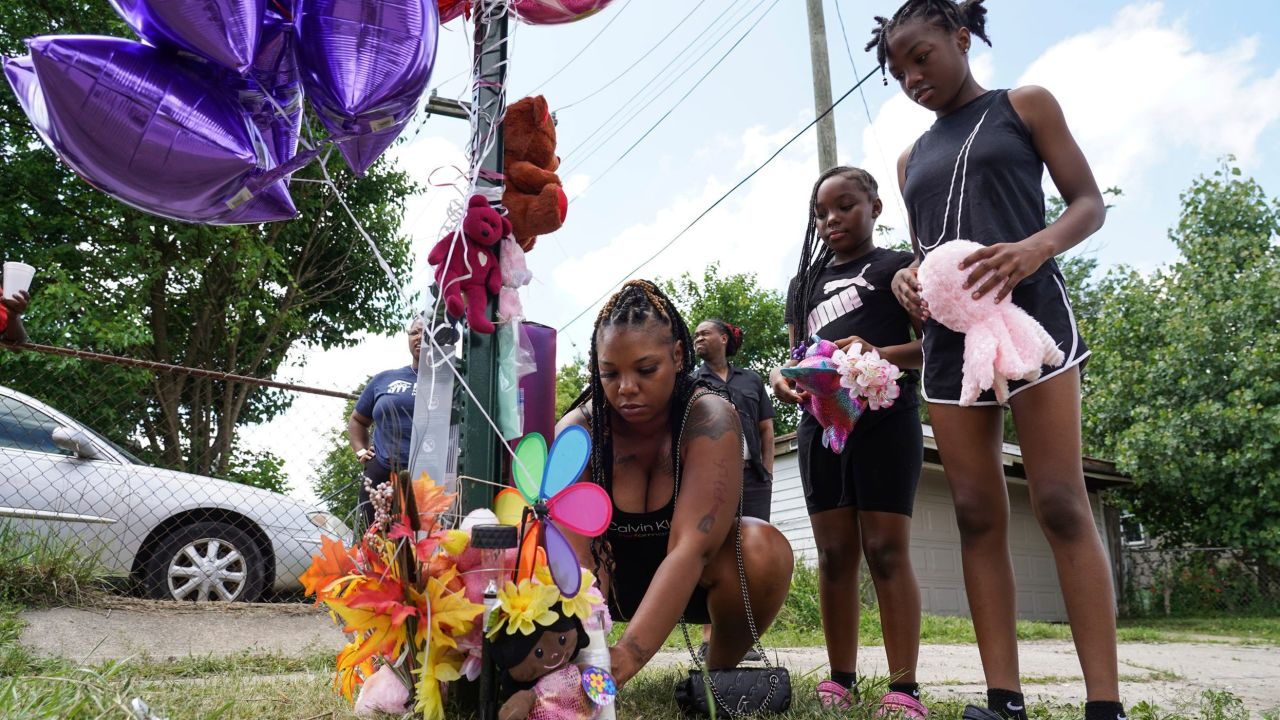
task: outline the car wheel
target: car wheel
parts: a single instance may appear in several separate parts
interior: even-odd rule
[[[219,522],[201,522],[177,528],[163,539],[147,563],[145,583],[149,595],[154,598],[190,601],[256,601],[262,593],[265,575],[263,556],[257,545],[247,533],[232,525]]]

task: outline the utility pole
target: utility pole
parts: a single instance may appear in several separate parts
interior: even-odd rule
[[[488,484],[461,481],[462,475],[500,483],[500,440],[483,414],[495,417],[497,405],[497,373],[498,359],[496,334],[481,334],[470,330],[467,335],[464,357],[464,376],[480,406],[464,393],[462,403],[458,488],[463,512],[492,506],[493,490]],[[506,83],[508,19],[502,0],[479,0],[477,4],[475,42],[477,76],[473,88],[473,102],[478,114],[471,145],[473,161],[489,145],[489,152],[479,159],[481,171],[478,188],[493,188],[502,184],[503,158],[503,135],[501,124],[505,111],[503,89]],[[490,319],[495,318],[495,300],[491,298],[486,311]]]
[[[825,112],[832,106],[832,96],[829,59],[827,45],[823,5],[823,0],[806,0],[811,54],[811,62],[816,116]],[[819,168],[820,173],[837,165],[837,150],[834,113],[829,113],[817,123]]]

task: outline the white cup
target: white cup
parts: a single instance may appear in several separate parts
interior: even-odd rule
[[[34,267],[25,263],[13,261],[3,263],[3,281],[4,297],[13,299],[19,292],[28,290],[35,271]]]

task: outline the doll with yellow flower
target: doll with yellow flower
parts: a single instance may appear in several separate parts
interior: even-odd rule
[[[583,589],[572,597],[565,598],[549,577],[541,583],[544,571],[518,583],[508,582],[499,595],[497,608],[491,617],[488,632],[495,666],[503,672],[503,691],[508,697],[499,710],[498,720],[590,720],[598,717],[599,708],[612,701],[615,692],[612,679],[607,672],[595,667],[581,668],[574,662],[590,642],[585,623],[598,625],[604,598],[593,588],[594,578],[584,571]]]

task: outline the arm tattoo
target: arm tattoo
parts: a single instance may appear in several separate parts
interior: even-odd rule
[[[716,464],[723,475],[715,483],[712,504],[709,510],[700,520],[698,524],[698,530],[704,534],[709,534],[713,528],[719,509],[729,500],[729,490],[723,476],[726,470],[722,461]]]
[[[738,430],[737,415],[733,408],[724,404],[711,402],[712,403],[700,403],[691,414],[687,430],[690,438],[705,437],[714,441],[719,439],[729,432]]]

